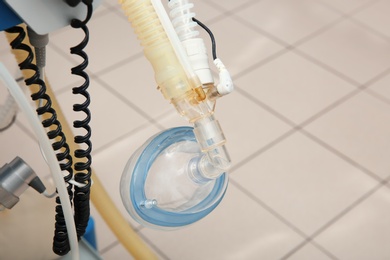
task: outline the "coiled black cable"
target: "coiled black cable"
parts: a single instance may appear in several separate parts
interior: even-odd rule
[[[72,74],[82,77],[85,81],[81,86],[73,88],[73,94],[82,95],[86,100],[81,104],[75,104],[72,109],[76,112],[83,112],[86,117],[82,120],[75,120],[73,123],[74,128],[81,128],[86,131],[86,135],[76,135],[74,141],[78,144],[82,145],[84,149],[81,148],[74,151],[74,156],[80,160],[74,164],[74,169],[75,171],[74,178],[76,182],[82,184],[79,186],[75,185],[74,205],[76,230],[79,238],[84,234],[87,226],[90,214],[90,198],[91,176],[92,172],[91,167],[92,159],[91,154],[92,148],[92,144],[90,140],[91,134],[91,129],[89,125],[91,118],[90,111],[88,107],[90,104],[90,96],[87,90],[89,86],[89,77],[85,70],[88,65],[88,56],[83,50],[89,42],[89,31],[86,25],[91,18],[93,9],[92,5],[92,1],[83,1],[83,3],[87,5],[87,15],[84,22],[74,18],[71,22],[71,26],[74,28],[80,28],[84,31],[85,36],[81,43],[76,46],[71,48],[71,53],[79,56],[83,58],[83,62],[71,70]]]
[[[46,94],[46,86],[44,81],[40,77],[39,69],[33,62],[34,56],[33,52],[29,46],[23,43],[26,36],[25,30],[19,26],[15,26],[6,30],[7,33],[18,34],[14,40],[10,44],[13,49],[27,51],[27,56],[25,60],[18,65],[21,70],[30,70],[34,71],[34,75],[24,81],[28,86],[35,85],[39,85],[39,90],[31,95],[33,101],[42,101],[40,106],[36,109],[38,115],[46,115],[48,118],[42,121],[42,125],[46,128],[56,128],[46,132],[49,139],[53,141],[52,146],[56,152],[56,156],[62,171],[66,171],[67,173],[64,179],[67,183],[67,189],[70,201],[72,201],[73,197],[72,185],[67,182],[73,178],[72,161],[69,146],[66,141],[66,137],[62,131],[61,123],[58,121],[55,109],[51,107],[52,102],[50,96]],[[53,243],[53,251],[59,255],[64,255],[69,252],[70,248],[64,216],[59,196],[56,200],[57,205],[55,210],[56,212],[55,221],[56,219]]]

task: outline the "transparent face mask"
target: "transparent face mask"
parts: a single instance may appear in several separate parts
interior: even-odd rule
[[[131,216],[141,224],[154,228],[167,229],[173,229],[188,225],[201,219],[211,212],[221,201],[227,188],[228,176],[224,173],[215,179],[205,179],[194,174],[194,164],[203,155],[195,138],[192,127],[177,127],[162,132],[149,139],[129,160],[122,176],[120,189],[123,203]]]

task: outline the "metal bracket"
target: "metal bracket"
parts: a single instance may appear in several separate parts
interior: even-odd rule
[[[4,0],[7,5],[31,28],[38,34],[43,35],[52,32],[69,25],[72,19],[76,18],[81,20],[85,19],[87,9],[84,4],[80,4],[74,7],[69,6],[66,1],[60,0]],[[98,7],[102,0],[94,0],[93,2],[94,10]]]

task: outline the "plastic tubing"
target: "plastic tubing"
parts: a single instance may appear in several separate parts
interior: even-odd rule
[[[195,17],[195,13],[190,10],[195,5],[186,0],[172,0],[168,2],[168,6],[171,10],[170,15],[172,19],[172,23],[180,40],[183,41],[194,38],[199,35],[199,32],[195,29],[198,24],[191,19]]]
[[[34,131],[40,142],[43,151],[49,166],[61,200],[63,210],[67,228],[70,243],[72,259],[75,260],[79,260],[79,251],[78,242],[75,225],[73,218],[73,214],[67,191],[65,182],[55,154],[44,129],[36,114],[36,113],[30,105],[22,90],[9,73],[5,66],[0,61],[0,74],[12,96],[13,96],[20,108],[25,114]]]
[[[93,184],[91,188],[91,200],[98,211],[106,223],[127,251],[136,259],[146,259],[150,260],[157,259],[156,255],[148,247],[132,228],[115,205],[103,186],[93,168],[92,173]],[[62,123],[62,129],[65,135],[73,139],[74,135],[59,105],[47,79],[45,80],[46,86],[46,93],[51,96],[52,106],[56,111],[58,120]],[[19,50],[11,50],[14,55],[17,63],[23,62],[26,54]],[[24,78],[26,79],[31,77],[33,72],[28,70],[23,70],[22,73]],[[79,149],[79,146],[69,141],[69,147],[71,151]],[[32,47],[26,37],[24,43]],[[10,35],[6,34],[8,41],[11,42],[12,40]]]
[[[199,33],[196,29],[199,24],[192,20],[195,17],[195,13],[190,10],[195,6],[187,0],[170,0],[167,6],[171,9],[170,16],[172,20],[172,24],[176,32],[178,37],[186,52],[186,54],[191,65],[196,74],[199,78],[204,88],[212,88],[214,85],[214,79],[209,66],[209,61],[206,47],[202,38],[198,37]]]

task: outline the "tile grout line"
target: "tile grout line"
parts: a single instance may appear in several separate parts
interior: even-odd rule
[[[274,53],[269,56],[250,66],[244,70],[233,75],[232,76],[233,81],[242,77],[253,71],[262,67],[262,66],[266,65],[274,60],[290,51],[290,48],[288,47],[284,48],[282,48],[282,49]]]
[[[231,179],[230,182],[248,197],[265,210],[276,218],[287,226],[292,230],[299,235],[304,239],[297,247],[303,244],[302,246],[298,248],[298,250],[304,245],[305,245],[309,242],[311,242],[310,236],[307,235],[292,223],[290,222],[271,207],[269,206],[264,202],[258,198],[249,191],[242,186],[233,179]],[[312,243],[313,245],[325,254],[335,260],[337,260],[337,259],[333,254],[323,247],[322,246],[315,243]],[[284,257],[280,259],[287,259]]]
[[[363,9],[380,1],[381,0],[377,0],[368,3],[357,8],[347,13],[341,12],[334,8],[327,7],[342,16],[332,22],[319,29],[307,36],[290,45],[277,37],[264,31],[252,24],[244,20],[240,17],[232,13],[231,16],[233,18],[237,21],[246,26],[250,29],[252,29],[258,32],[269,39],[285,47],[286,50],[291,50],[297,53],[301,54],[302,57],[321,66],[321,67],[335,75],[350,83],[352,82],[355,86],[360,84],[350,78],[331,67],[321,62],[296,48],[311,40],[325,32],[333,28],[338,24],[346,20],[351,20],[352,16]],[[239,78],[260,67],[275,59],[283,54],[283,51],[280,51],[279,55],[272,55],[266,59],[233,76],[233,78]],[[371,29],[370,32],[375,33]]]
[[[348,83],[353,85],[358,88],[362,85],[358,82],[354,80],[346,75],[338,71],[332,67],[320,61],[314,57],[306,53],[301,50],[294,48],[291,50],[296,54],[300,56],[310,62],[322,68],[331,74],[332,74],[343,80]]]
[[[341,105],[345,103],[349,100],[361,93],[363,91],[360,89],[355,89],[340,98],[339,98],[327,106],[322,109],[317,113],[311,116],[299,124],[298,128],[302,129],[313,122],[325,115],[331,111],[337,108]]]
[[[310,238],[310,237],[293,224],[280,214],[271,207],[269,206],[264,202],[249,191],[233,179],[231,179],[228,181],[243,193],[249,198],[276,218],[287,226],[293,231],[297,234],[299,235],[306,240]]]
[[[317,143],[353,166],[361,170],[371,177],[378,181],[383,181],[377,175],[359,164],[339,151],[313,135],[302,128],[306,127],[309,124],[318,119],[332,110],[338,107],[345,102],[358,94],[362,92],[362,89],[356,89],[333,103],[319,112],[303,122],[301,124],[297,125],[292,122],[271,108],[265,108],[269,112],[294,128],[292,129],[281,136],[272,142],[250,155],[234,166],[231,171],[235,171],[267,150],[278,143],[294,133],[298,131],[305,135]],[[257,100],[251,100],[256,104],[264,108],[264,106],[264,105],[257,103]]]
[[[373,172],[353,160],[327,143],[314,135],[303,129],[301,129],[300,132],[313,141],[320,145],[327,150],[331,152],[351,165],[360,170],[370,177],[377,181],[377,182],[381,182],[385,179],[383,179]]]
[[[328,24],[320,28],[314,32],[304,37],[297,41],[290,45],[294,47],[294,49],[307,42],[315,38],[320,35],[336,26],[346,20],[348,18],[345,16],[340,16],[340,17],[336,19]]]
[[[295,128],[296,126],[297,128],[297,124],[292,121],[286,117],[282,114],[278,112],[271,107],[264,103],[260,100],[254,97],[249,93],[245,90],[237,86],[236,89],[237,92],[248,99],[256,105],[265,110],[274,116],[290,126]]]
[[[275,145],[276,145],[294,133],[298,131],[304,134],[309,137],[314,141],[348,163],[362,171],[380,183],[384,181],[374,173],[365,168],[342,153],[304,130],[303,131],[303,127],[342,104],[354,96],[360,93],[364,90],[364,86],[361,88],[359,88],[353,91],[320,112],[294,128],[287,133],[283,136],[254,153],[240,162],[231,169],[234,171],[241,167],[261,154]],[[375,82],[383,77],[388,74],[383,72],[366,83],[365,86],[366,87]],[[335,259],[333,255],[324,248],[323,249],[318,248],[325,253],[330,257],[332,256]],[[309,240],[301,246],[301,247],[311,241]],[[279,112],[273,111],[274,114]],[[294,253],[301,248],[299,247]],[[319,247],[313,243],[314,246]],[[291,123],[290,121],[285,123]],[[283,116],[280,117],[284,118]]]
[[[289,137],[298,131],[297,129],[293,128],[292,128],[274,140],[262,147],[258,150],[253,153],[231,167],[230,171],[230,175],[231,174],[236,171],[243,166],[256,158],[260,155],[262,154]]]
[[[93,156],[97,156],[104,152],[105,150],[110,148],[119,143],[124,139],[138,133],[147,128],[151,124],[148,122],[146,122],[126,133],[105,144],[100,147],[93,150]]]
[[[378,31],[374,28],[368,25],[362,21],[352,16],[350,18],[349,16],[349,21],[354,24],[358,26],[367,31],[369,31],[373,34],[379,37],[388,42],[390,42],[390,37],[384,34],[379,31]]]
[[[268,39],[286,48],[289,48],[291,45],[274,35],[267,32],[245,20],[239,16],[233,13],[231,13],[229,17],[230,17],[249,29],[255,31]]]
[[[140,108],[127,99],[123,97],[123,96],[110,86],[104,81],[98,77],[95,77],[95,80],[108,90],[116,97],[124,103],[131,108],[136,112],[150,123],[157,127],[159,129],[163,130],[164,128],[161,124],[152,117],[145,112]]]
[[[149,239],[143,234],[140,231],[143,229],[137,231],[137,232],[140,237],[153,249],[161,256],[162,256],[164,260],[169,260],[170,258],[157,246]]]
[[[372,5],[377,4],[375,3],[379,2],[383,0],[372,0],[366,3],[364,3],[360,5],[349,11],[345,12],[327,3],[320,0],[316,2],[317,3],[341,15],[346,16],[351,16],[356,14],[366,9]]]
[[[282,259],[286,259],[291,256],[308,243],[312,241],[327,229],[346,215],[358,206],[365,201],[373,194],[383,187],[386,187],[390,179],[390,177],[388,177],[388,178],[382,181],[373,188],[364,194],[354,202],[343,210],[324,225],[321,227],[311,235],[308,239],[309,240],[304,241],[299,245],[295,248],[286,254]]]
[[[386,97],[385,97],[378,93],[370,89],[365,89],[364,92],[381,101],[389,105],[390,105],[390,99],[389,99]]]
[[[104,254],[106,253],[118,245],[119,245],[122,243],[117,239],[111,243],[103,248],[104,249],[99,250],[99,254]],[[143,228],[142,226],[137,228],[135,228],[129,223],[128,223],[132,228],[135,232],[139,232]]]
[[[106,253],[115,247],[120,244],[119,240],[116,240],[110,244],[102,249],[100,251],[99,249],[99,254],[103,255],[104,254]]]
[[[325,254],[330,258],[334,260],[339,260],[339,258],[338,258],[327,249],[313,240],[311,240],[307,242],[309,243]]]
[[[226,15],[229,16],[233,14],[233,13],[244,9],[248,7],[257,3],[259,1],[257,0],[250,0],[246,2],[245,2],[234,9],[234,11],[230,10],[231,9],[226,9],[225,7],[211,1],[206,1],[202,2],[217,9],[221,9],[223,10],[222,15]]]
[[[103,152],[104,152],[104,150],[109,148],[119,143],[120,143],[120,141],[131,136],[132,135],[136,134],[150,126],[151,124],[149,121],[146,122],[140,125],[134,129],[116,138],[110,142],[96,149],[94,149],[94,156],[95,156]],[[170,114],[171,116],[171,112],[167,112],[169,113],[163,113],[158,116],[155,117],[160,119],[163,120],[169,116]],[[161,131],[165,129],[163,126],[161,129],[156,126],[152,124],[156,128]]]
[[[117,62],[111,65],[96,72],[91,72],[92,75],[95,75],[95,77],[100,77],[96,75],[103,75],[111,72],[119,68],[124,65],[132,62],[144,56],[142,51],[131,56]]]

